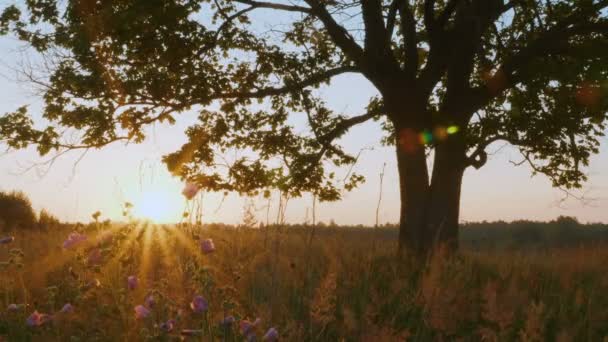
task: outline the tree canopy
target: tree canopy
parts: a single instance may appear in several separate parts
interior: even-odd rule
[[[283,1],[223,0],[72,0],[62,3],[51,0],[31,0],[5,8],[0,19],[0,33],[14,35],[42,54],[48,74],[29,76],[44,89],[44,117],[51,124],[37,129],[25,106],[0,118],[0,136],[13,149],[36,144],[41,154],[64,149],[98,148],[116,141],[142,142],[146,126],[159,122],[175,122],[183,112],[196,111],[200,122],[186,130],[189,139],[180,150],[163,158],[170,170],[211,190],[251,193],[259,189],[278,188],[293,196],[312,191],[322,200],[339,200],[341,186],[351,189],[363,179],[355,173],[342,184],[326,165],[350,165],[357,160],[337,143],[351,127],[375,119],[387,130],[386,142],[430,151],[453,140],[464,146],[463,167],[482,167],[487,158],[486,147],[501,139],[517,147],[534,171],[549,176],[556,187],[579,187],[585,179],[584,169],[591,155],[598,152],[599,138],[604,133],[608,103],[608,37],[607,0],[366,0],[358,1],[324,0]],[[360,73],[376,87],[381,95],[370,99],[366,113],[339,114],[327,107],[314,89],[345,73]],[[232,149],[249,151],[240,158],[226,163],[220,155]],[[308,130],[294,127],[289,121],[295,114],[308,118]],[[78,130],[78,140],[65,140],[65,128]],[[419,178],[420,183],[429,183],[428,176]]]

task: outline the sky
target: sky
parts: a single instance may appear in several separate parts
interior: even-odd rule
[[[170,175],[160,160],[163,155],[177,150],[185,141],[184,129],[195,122],[196,113],[190,112],[177,117],[177,125],[156,125],[148,130],[148,139],[140,145],[118,143],[84,154],[73,152],[57,159],[50,165],[32,149],[17,151],[5,151],[0,145],[0,191],[21,190],[28,194],[36,211],[44,208],[66,221],[90,221],[92,212],[101,211],[102,219],[122,220],[122,206],[125,201],[134,203],[134,216],[150,217],[160,222],[178,221],[187,204],[181,193],[184,184]],[[564,193],[552,188],[549,180],[543,175],[532,176],[530,168],[525,165],[515,167],[509,162],[522,159],[515,149],[499,142],[489,147],[491,154],[487,164],[480,170],[469,168],[464,175],[461,208],[461,221],[503,220],[510,221],[519,219],[550,220],[560,215],[576,216],[581,222],[608,222],[608,139],[604,136],[600,154],[593,157],[588,170],[589,179],[580,193],[592,200],[585,203],[572,198],[561,203]],[[341,142],[353,153],[363,151],[353,170],[365,176],[367,180],[362,186],[345,194],[340,202],[317,204],[316,220],[327,222],[333,220],[339,224],[356,224],[371,225],[375,222],[379,196],[382,191],[379,215],[380,224],[398,222],[400,204],[394,148],[380,146],[381,131],[376,123],[368,123],[354,128]],[[18,81],[14,70],[23,59],[18,43],[10,38],[0,38],[0,115],[28,103],[33,113],[41,108],[41,100],[29,83]],[[320,91],[328,105],[338,112],[350,115],[361,114],[368,99],[376,93],[372,85],[362,77],[351,75],[336,77],[329,86],[323,87]],[[221,194],[204,194],[202,200],[203,222],[242,223],[244,208],[250,200],[231,194],[225,197]],[[287,204],[286,221],[294,223],[312,220],[312,198],[308,195],[300,199],[291,199]],[[266,201],[257,197],[254,207],[259,221],[265,222],[267,217]],[[275,220],[278,200],[275,193],[271,201],[270,222]],[[382,190],[380,188],[380,175],[386,163]],[[342,176],[348,171],[341,168]]]

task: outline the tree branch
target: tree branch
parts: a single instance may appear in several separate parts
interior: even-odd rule
[[[431,38],[435,35],[435,5],[436,1],[434,0],[425,0],[424,5],[424,16],[423,18],[425,27],[427,32]]]
[[[374,53],[383,54],[389,49],[389,41],[387,38],[387,33],[382,16],[381,0],[365,0],[361,2],[363,21],[364,19],[365,33],[365,38],[364,42],[366,51]]]
[[[437,20],[437,26],[441,28],[442,29],[444,29],[447,22],[451,16],[455,11],[457,6],[461,0],[449,0],[446,5],[444,9],[439,16]]]
[[[299,6],[282,4],[270,2],[264,2],[248,0],[233,0],[236,2],[246,4],[251,6],[254,8],[265,8],[279,10],[294,12],[298,12],[302,13],[311,14],[312,12],[310,8]]]
[[[336,149],[332,144],[334,140],[339,138],[351,128],[357,125],[379,116],[384,113],[384,108],[378,108],[378,109],[370,111],[366,113],[346,119],[339,123],[330,131],[322,136],[318,136],[314,125],[311,120],[312,118],[308,115],[309,122],[317,139],[322,146],[321,150],[317,154],[312,165],[315,165],[319,163],[327,151]]]
[[[405,0],[403,4],[400,8],[401,26],[401,30],[404,37],[404,48],[406,56],[406,70],[411,77],[415,77],[418,67],[417,37],[416,36],[416,24],[413,12],[407,0]]]
[[[473,167],[479,169],[484,166],[487,161],[488,156],[485,150],[489,145],[495,142],[502,140],[508,142],[509,144],[517,146],[523,144],[523,142],[517,139],[503,135],[495,135],[488,138],[476,146],[475,151],[466,157],[468,165]]]
[[[318,84],[338,75],[351,72],[359,72],[358,68],[351,66],[344,66],[333,69],[327,70],[311,76],[307,79],[285,85],[281,87],[268,87],[262,88],[252,91],[234,91],[210,96],[213,99],[245,98],[260,98],[270,96],[280,95],[296,91],[306,87]]]
[[[546,31],[538,38],[523,49],[507,58],[487,84],[499,85],[498,89],[495,87],[481,86],[472,90],[471,104],[469,110],[473,111],[484,106],[496,97],[523,80],[522,72],[529,63],[537,58],[559,53],[563,54],[568,51],[570,46],[567,42],[568,39],[576,35],[592,33],[599,33],[608,34],[608,21],[604,21],[593,23],[583,23],[576,26],[558,25],[553,28]]]
[[[319,0],[305,0],[311,8],[312,14],[320,20],[337,46],[343,51],[346,56],[359,65],[362,65],[364,53],[363,50],[355,41],[345,28],[337,23],[324,5],[319,2]]]
[[[407,1],[405,0],[393,0],[389,8],[389,11],[387,17],[387,35],[390,41],[392,38],[392,36],[394,32],[397,13],[400,7],[403,6],[403,1]]]

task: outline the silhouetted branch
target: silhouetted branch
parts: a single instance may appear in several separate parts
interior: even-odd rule
[[[362,48],[357,44],[353,38],[345,28],[336,22],[325,6],[318,0],[304,0],[308,3],[312,10],[312,14],[322,22],[328,33],[336,44],[350,59],[358,64],[360,64],[363,60],[364,53]]]
[[[252,6],[252,8],[265,8],[277,10],[287,11],[294,12],[298,12],[310,14],[311,10],[310,8],[294,5],[289,5],[270,2],[265,2],[246,0],[233,0],[236,2],[246,4]]]
[[[407,66],[406,68],[409,72],[410,76],[414,75],[418,68],[418,53],[417,46],[416,27],[416,23],[413,12],[407,0],[406,0],[400,9],[401,25],[401,30],[404,37],[404,47]]]
[[[318,84],[338,75],[351,72],[358,72],[357,68],[353,66],[342,66],[336,68],[317,73],[318,74],[313,75],[306,79],[279,87],[270,87],[262,88],[252,91],[247,91],[243,92],[237,91],[217,94],[211,96],[211,99],[249,98],[260,98],[270,96],[281,95],[300,90],[306,87]]]
[[[597,22],[584,22],[574,25],[573,21],[580,19],[581,13],[575,13],[559,24],[539,35],[537,39],[530,43],[524,48],[507,58],[498,69],[488,83],[501,85],[499,89],[494,89],[491,91],[485,86],[481,86],[473,89],[472,94],[473,94],[470,109],[477,109],[484,106],[505,90],[510,88],[525,79],[521,72],[525,67],[535,59],[556,53],[560,53],[562,56],[578,50],[567,41],[572,37],[583,34],[596,33],[608,34],[608,21],[604,20]],[[608,1],[604,0],[592,7],[596,10],[603,8],[608,7]]]
[[[389,12],[388,12],[386,28],[388,38],[391,39],[394,32],[397,14],[400,7],[403,6],[403,2],[407,0],[393,0],[389,8]]]

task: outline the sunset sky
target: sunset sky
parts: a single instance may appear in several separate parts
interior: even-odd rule
[[[180,193],[183,185],[179,180],[171,177],[160,160],[162,155],[177,150],[185,140],[184,129],[195,122],[196,113],[183,113],[175,126],[161,125],[148,128],[149,137],[145,143],[138,145],[115,144],[101,150],[88,152],[84,157],[77,151],[57,159],[52,166],[34,165],[44,162],[33,150],[4,152],[0,156],[0,190],[22,190],[29,195],[36,209],[46,208],[63,220],[90,221],[90,214],[100,209],[103,218],[121,219],[121,204],[128,200],[136,205],[136,215],[147,216],[153,215],[157,221],[177,221],[184,209],[185,202]],[[561,215],[577,216],[583,222],[608,222],[608,138],[602,138],[602,153],[592,158],[588,180],[583,191],[587,197],[595,200],[585,204],[575,200],[569,200],[557,206],[564,193],[551,188],[550,183],[544,175],[532,177],[528,166],[513,167],[508,161],[519,161],[520,157],[516,150],[501,143],[492,144],[490,151],[497,151],[482,170],[468,169],[465,175],[461,215],[461,221],[532,219],[537,220],[549,220]],[[341,224],[373,224],[379,193],[379,174],[386,163],[380,218],[380,222],[398,222],[398,184],[393,147],[380,147],[379,140],[382,134],[375,122],[354,128],[342,141],[354,154],[364,148],[359,162],[353,170],[366,176],[368,181],[359,188],[345,195],[343,201],[335,203],[324,203],[319,206],[317,219],[326,222],[332,219]],[[15,81],[17,77],[12,68],[18,68],[22,57],[15,41],[8,38],[0,38],[0,113],[11,111],[27,103],[34,113],[42,103],[29,84]],[[348,114],[361,114],[363,107],[375,92],[370,83],[359,76],[337,77],[330,86],[321,90],[324,98],[336,111]],[[206,194],[203,203],[203,219],[207,222],[239,223],[242,219],[245,199],[230,194],[223,202],[220,194]],[[290,200],[287,210],[288,222],[301,222],[310,217],[311,197]],[[266,218],[265,201],[257,200],[258,216],[261,221]],[[277,203],[275,195],[271,212],[275,212]]]

